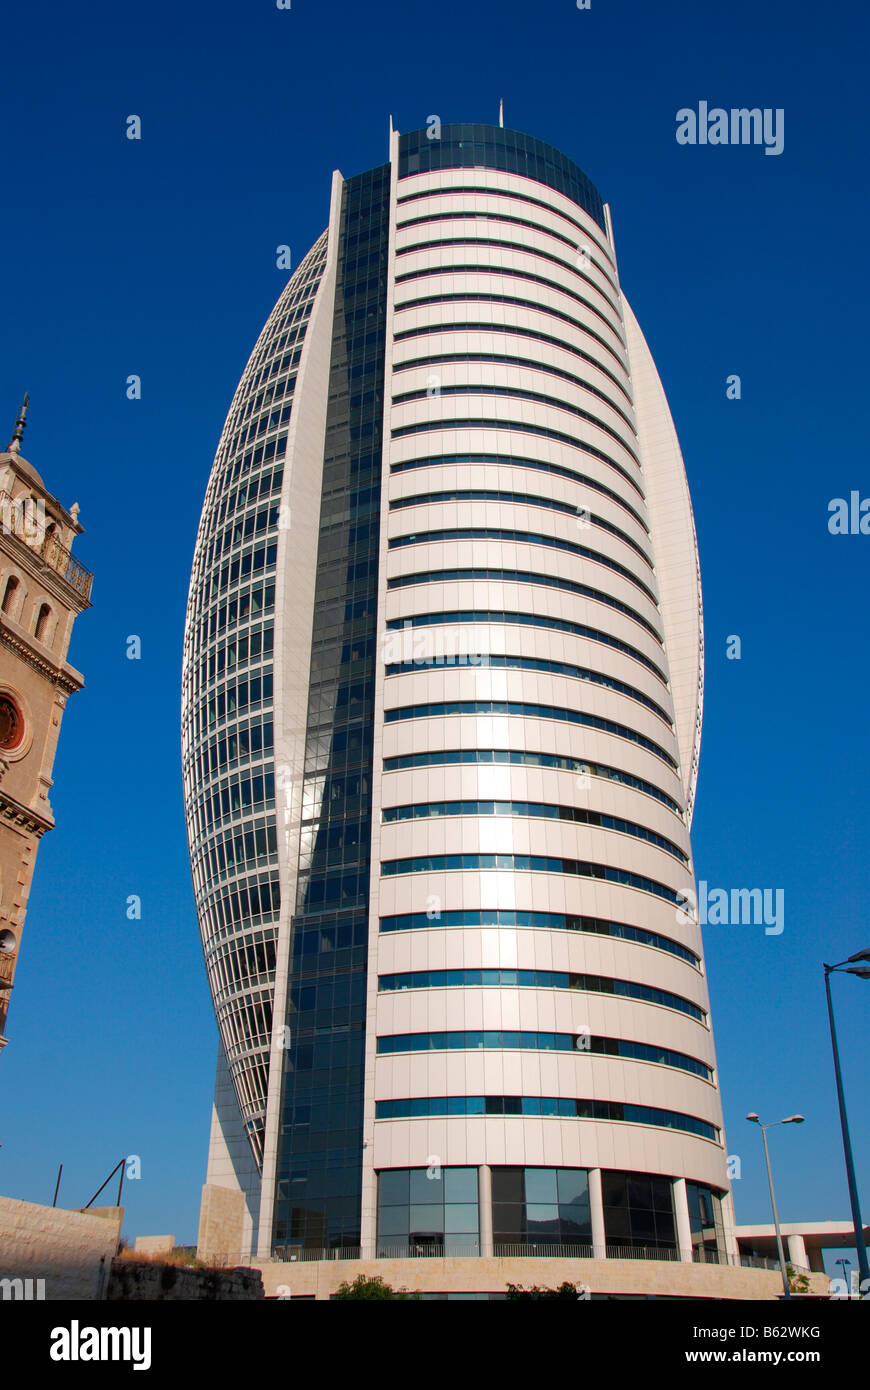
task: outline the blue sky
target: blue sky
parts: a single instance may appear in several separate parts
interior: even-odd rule
[[[6,15],[0,427],[9,435],[23,390],[33,398],[24,451],[63,503],[81,503],[80,558],[95,571],[94,607],[77,621],[70,657],[88,681],[65,717],[52,796],[58,826],[40,847],[0,1075],[0,1193],[50,1202],[59,1161],[65,1164],[60,1204],[83,1205],[123,1155],[139,1154],[143,1177],[126,1185],[127,1235],[167,1232],[194,1242],[205,1165],[216,1040],[190,893],[179,769],[179,651],[196,522],[222,422],[249,351],[285,281],[274,248],[289,243],[296,264],[326,224],[332,168],[349,175],[387,160],[388,115],[405,131],[441,119],[494,121],[504,96],[507,125],[555,144],[588,172],[612,207],[622,282],[656,356],[683,446],[700,536],[708,653],[705,724],[694,840],[697,874],[712,886],[783,888],[786,930],[708,927],[706,947],[729,1149],[743,1159],[735,1196],[740,1222],[770,1219],[759,1136],[742,1117],[804,1113],[808,1122],[770,1135],[782,1219],[849,1218],[820,966],[870,944],[865,913],[870,797],[867,707],[869,537],[828,534],[828,500],[869,490],[864,309],[868,301],[866,164],[867,14],[854,4],[603,0],[580,12],[573,0],[440,0],[438,6],[299,0],[283,12],[270,0],[93,4],[20,6]],[[863,1063],[870,985],[848,977],[834,981],[859,1180],[870,1210],[870,1096]],[[675,114],[699,104],[784,108],[785,150],[677,145]],[[142,141],[125,139],[127,115],[142,117]],[[142,400],[125,399],[129,374],[142,376]],[[739,373],[743,398],[726,401],[725,380]],[[142,660],[125,659],[128,635],[142,637]],[[124,902],[142,897],[142,921],[128,922]],[[741,660],[725,659],[728,636],[742,638]]]

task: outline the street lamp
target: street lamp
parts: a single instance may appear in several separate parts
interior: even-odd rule
[[[766,1130],[773,1125],[804,1122],[804,1117],[796,1114],[783,1120],[762,1124],[757,1114],[753,1112],[746,1116],[747,1120],[758,1124],[761,1130],[769,1184],[774,1221],[780,1268],[783,1284],[785,1298],[789,1300],[791,1296],[776,1204],[773,1180],[766,1135]]]
[[[850,1266],[852,1262],[846,1257],[835,1259],[835,1264],[843,1267],[843,1280],[845,1287],[847,1297],[851,1296],[850,1283],[849,1277],[847,1273],[846,1266]]]
[[[870,961],[870,949],[865,949],[850,956],[843,962],[833,965],[824,964],[826,993],[836,1080],[849,1194],[854,1228],[859,1274],[859,1298],[870,1290],[870,1271],[863,1233],[863,1229],[843,1087],[830,984],[830,975],[835,972],[849,973],[864,979],[870,978],[870,967],[854,963]]]

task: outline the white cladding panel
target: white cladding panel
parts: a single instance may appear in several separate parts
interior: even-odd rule
[[[458,180],[454,170],[394,179],[394,198],[427,190],[427,196],[394,205],[390,277],[380,589],[382,660],[378,672],[369,1008],[364,1240],[374,1234],[375,1171],[390,1167],[501,1164],[601,1167],[684,1176],[728,1188],[700,930],[680,914],[673,896],[693,886],[686,807],[697,710],[699,602],[691,511],[675,434],[651,359],[619,291],[610,238],[571,200],[517,175],[465,169],[461,181],[479,192],[438,193]],[[463,1096],[563,1097],[646,1106],[707,1122],[719,1140],[650,1123],[524,1116],[375,1119],[375,1102]],[[486,1031],[568,1034],[584,1031],[669,1052],[661,1061],[527,1048],[450,1047],[378,1053],[377,1038]],[[378,990],[378,976],[479,969],[553,971],[593,979],[592,988],[439,984]],[[494,912],[592,918],[642,928],[647,940],[485,919]],[[673,1063],[674,1053],[710,1067],[709,1080]],[[631,985],[665,992],[670,1004],[633,997]],[[681,676],[674,697],[669,642],[676,643]],[[622,873],[623,881],[588,874],[589,867]],[[531,209],[511,192],[547,203]],[[576,263],[580,242],[592,260]]]

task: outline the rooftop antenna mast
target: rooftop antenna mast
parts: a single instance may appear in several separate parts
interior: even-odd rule
[[[500,99],[499,112],[499,124],[500,128],[504,128],[504,103],[503,99]]]
[[[16,454],[20,453],[20,448],[23,438],[23,434],[27,421],[27,416],[29,405],[29,394],[25,392],[22,405],[19,412],[15,425],[12,438],[7,447],[7,452]]]

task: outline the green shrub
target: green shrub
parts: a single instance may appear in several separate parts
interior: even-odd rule
[[[338,1300],[400,1300],[419,1299],[419,1293],[411,1292],[404,1288],[395,1290],[380,1276],[368,1277],[361,1274],[351,1283],[344,1281],[332,1298]]]

